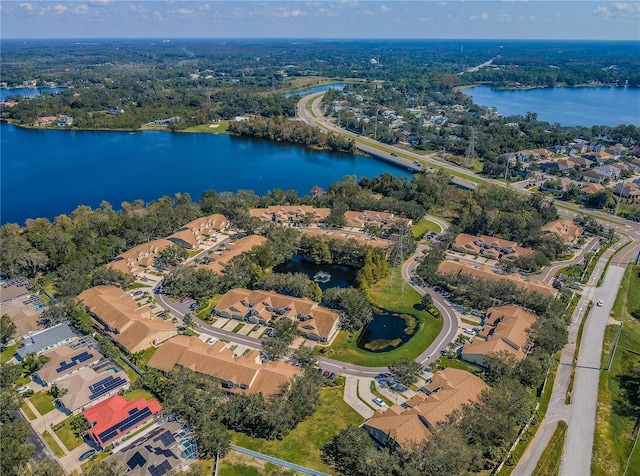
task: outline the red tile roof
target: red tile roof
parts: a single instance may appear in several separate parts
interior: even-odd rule
[[[103,446],[129,432],[142,424],[148,420],[154,415],[162,411],[162,407],[157,400],[152,400],[148,401],[143,398],[139,398],[128,402],[120,395],[114,395],[106,400],[93,406],[82,413],[85,419],[94,426],[88,432],[99,445]],[[122,431],[118,430],[110,436],[106,437],[103,442],[99,435],[109,429],[116,426],[131,416],[132,412],[145,410],[147,407],[150,411],[151,415],[141,420],[134,425]]]

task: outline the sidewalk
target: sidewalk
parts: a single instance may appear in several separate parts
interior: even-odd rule
[[[358,397],[358,383],[359,385],[358,377],[351,376],[347,376],[345,380],[345,389],[343,398],[345,402],[366,419],[370,418],[375,412],[361,400]]]

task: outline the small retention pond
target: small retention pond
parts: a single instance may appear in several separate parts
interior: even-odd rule
[[[353,285],[357,272],[355,269],[345,266],[330,264],[324,264],[320,265],[309,262],[300,256],[296,255],[288,262],[274,268],[274,272],[285,273],[295,273],[297,272],[306,274],[309,278],[317,283],[323,292],[328,289],[336,287],[345,288]]]
[[[363,350],[377,353],[390,351],[406,343],[415,333],[419,327],[419,321],[415,316],[404,314],[393,313],[384,309],[374,308],[374,314],[373,319],[363,331],[357,343],[357,347]]]
[[[387,310],[373,307],[373,319],[362,332],[356,346],[365,351],[378,353],[392,350],[404,344],[415,334],[419,327],[419,320],[414,315],[394,313]],[[300,256],[296,255],[288,262],[274,268],[274,272],[285,273],[303,273],[316,282],[323,291],[335,287],[345,288],[353,285],[358,271],[350,267],[331,264],[318,265],[310,262]]]

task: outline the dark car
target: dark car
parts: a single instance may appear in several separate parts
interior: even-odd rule
[[[322,375],[324,376],[322,377],[329,378],[329,376],[331,372],[329,371],[324,371]]]
[[[82,461],[89,458],[95,454],[96,454],[97,451],[94,449],[90,449],[82,454],[79,458],[79,461]]]
[[[335,377],[335,373],[333,372],[331,372],[328,377],[330,379],[334,379]]]

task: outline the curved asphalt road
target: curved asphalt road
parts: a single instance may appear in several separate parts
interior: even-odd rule
[[[428,292],[433,298],[435,306],[440,312],[444,322],[442,331],[431,345],[415,359],[422,365],[427,365],[438,359],[440,350],[446,349],[456,334],[458,327],[458,321],[456,316],[442,297],[431,289],[422,287],[412,281],[411,273],[419,263],[414,260],[415,253],[402,266],[402,276],[404,280],[422,295]],[[321,369],[345,375],[359,377],[373,377],[379,373],[388,371],[388,367],[370,367],[352,364],[325,357],[321,357],[318,362]],[[228,340],[248,347],[253,349],[260,350],[261,344],[259,339],[242,335],[226,330],[214,327],[193,316],[197,326],[197,330],[220,339]],[[186,313],[190,312],[188,305],[174,302],[162,294],[156,294],[156,298],[159,304],[178,318],[182,319]],[[433,216],[425,216],[425,218],[438,224],[444,232],[448,229],[449,224]],[[421,252],[424,246],[416,249],[416,254]]]

